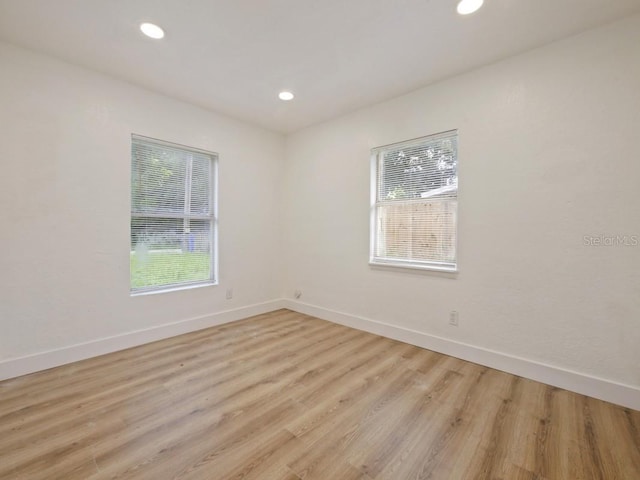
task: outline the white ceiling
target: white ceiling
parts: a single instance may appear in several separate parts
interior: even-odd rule
[[[640,11],[640,0],[486,0],[483,9],[465,18],[455,12],[456,0],[0,0],[0,39],[57,56],[168,95],[278,131],[289,132],[410,91],[433,82]],[[137,28],[143,20],[162,25],[168,36],[158,42],[144,37]],[[290,103],[278,101],[277,92],[288,88],[298,96]]]

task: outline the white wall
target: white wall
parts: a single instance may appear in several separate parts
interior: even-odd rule
[[[281,173],[284,153],[283,136],[191,106],[84,69],[4,44],[0,44],[0,263],[0,362],[199,317],[206,319],[181,329],[204,325],[212,314],[279,299],[281,293],[280,228]],[[213,151],[219,152],[220,285],[154,295],[130,297],[129,284],[130,134],[135,133]],[[47,361],[62,362],[179,331],[175,329],[147,336],[95,345],[38,363],[31,369],[44,368]],[[234,299],[225,300],[225,290],[233,287]],[[241,316],[254,310],[239,310]],[[3,375],[10,376],[13,371],[9,368]]]
[[[287,140],[285,219],[285,297],[292,298],[295,288],[304,291],[300,301],[315,306],[328,317],[339,312],[432,336],[436,336],[635,387],[640,386],[640,247],[590,247],[583,244],[584,235],[640,235],[640,48],[640,15],[527,53],[293,134]],[[459,129],[460,184],[459,197],[459,275],[450,275],[369,267],[369,154],[370,148],[455,128]],[[450,310],[460,311],[460,327],[447,325]]]

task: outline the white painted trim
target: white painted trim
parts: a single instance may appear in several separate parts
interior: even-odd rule
[[[585,395],[637,410],[640,410],[640,388],[585,374],[496,351],[409,329],[289,299],[282,301],[285,308],[346,326],[397,340],[509,373]]]
[[[187,319],[158,326],[95,340],[62,348],[6,360],[0,362],[0,380],[12,378],[101,355],[137,346],[179,335],[239,320],[256,315],[270,312],[285,307],[281,299],[219,312],[208,315]]]
[[[285,308],[336,323],[390,338],[537,381],[634,409],[640,411],[640,388],[623,384],[523,358],[385,323],[289,299],[271,301],[184,320],[53,350],[7,360],[0,362],[0,381],[89,358],[125,349],[265,313]]]

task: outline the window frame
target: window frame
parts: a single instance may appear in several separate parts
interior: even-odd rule
[[[130,138],[131,144],[131,151],[130,168],[133,168],[133,146],[136,142],[143,143],[158,147],[165,147],[175,150],[202,155],[209,157],[209,172],[210,178],[209,199],[210,211],[208,215],[198,214],[176,214],[164,212],[149,213],[145,212],[137,214],[133,211],[132,183],[129,188],[130,202],[129,231],[129,255],[131,255],[131,222],[133,218],[170,218],[196,220],[209,220],[210,256],[210,277],[205,280],[192,281],[156,286],[133,288],[131,284],[131,271],[129,279],[130,296],[135,296],[162,293],[218,285],[219,281],[218,267],[219,263],[218,256],[218,170],[219,154],[214,152],[132,133]]]
[[[454,220],[455,242],[454,246],[455,257],[453,262],[430,261],[414,259],[406,259],[395,257],[380,257],[376,255],[379,240],[378,232],[379,228],[378,221],[378,208],[381,204],[378,200],[378,189],[380,184],[378,177],[381,155],[386,151],[415,146],[425,142],[454,137],[458,140],[458,130],[454,129],[438,133],[372,148],[370,154],[370,226],[369,265],[375,267],[386,267],[448,273],[455,273],[459,272],[458,249],[458,206],[458,194],[459,182],[456,191],[456,204],[457,212]],[[459,158],[458,149],[456,146],[456,174],[459,170]],[[416,198],[416,202],[424,201]]]

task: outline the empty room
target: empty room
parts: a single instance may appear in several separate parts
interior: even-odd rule
[[[640,0],[0,0],[0,480],[420,480],[640,480]]]

